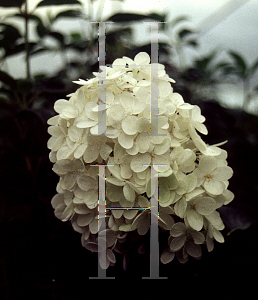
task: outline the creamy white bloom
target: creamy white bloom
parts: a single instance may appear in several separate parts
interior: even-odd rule
[[[122,253],[121,248],[126,240],[134,235],[143,236],[149,231],[151,219],[151,199],[158,187],[159,215],[156,216],[160,229],[168,233],[168,247],[162,253],[160,259],[162,263],[169,263],[176,257],[183,264],[191,257],[198,259],[202,256],[201,244],[206,244],[208,251],[213,251],[214,240],[220,243],[225,242],[221,231],[225,227],[217,209],[230,203],[235,196],[228,190],[229,180],[234,171],[227,165],[227,152],[216,146],[207,145],[199,134],[208,134],[200,108],[196,105],[186,104],[181,94],[174,93],[171,83],[175,82],[166,74],[165,67],[159,63],[151,65],[148,53],[140,52],[132,59],[125,57],[116,59],[111,66],[102,67],[101,73],[95,72],[93,79],[75,81],[80,86],[78,90],[67,96],[68,100],[58,99],[54,105],[57,115],[48,120],[50,138],[47,145],[51,151],[49,157],[54,164],[53,171],[61,177],[56,187],[57,193],[51,201],[55,216],[63,221],[70,220],[75,231],[81,233],[81,245],[90,251],[96,252],[107,247],[106,254],[100,253],[100,264],[103,270],[116,263],[116,253]],[[154,118],[151,114],[152,96],[152,82],[151,73],[154,67],[158,70],[158,93],[156,97],[158,108],[157,136],[153,134]],[[106,214],[105,219],[100,218],[98,211],[99,189],[99,168],[95,165],[105,165],[105,184]],[[106,223],[106,238],[98,237],[102,222]],[[153,192],[152,180],[153,168],[158,177],[158,183]],[[99,85],[105,83],[105,89],[100,92]]]

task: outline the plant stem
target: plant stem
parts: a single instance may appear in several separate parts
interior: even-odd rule
[[[25,18],[25,42],[26,60],[26,75],[27,79],[30,79],[31,77],[30,65],[29,48],[29,38],[28,25],[29,21],[28,6],[27,0],[25,2],[25,14],[24,12]]]

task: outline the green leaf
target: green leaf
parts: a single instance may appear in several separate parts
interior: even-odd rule
[[[241,57],[238,53],[231,51],[229,53],[233,59],[235,64],[236,70],[242,77],[246,77],[247,73],[247,65],[244,59],[244,58]]]
[[[38,22],[42,22],[40,18],[38,16],[34,15],[30,15],[32,14],[28,15],[28,19],[31,20],[37,21]],[[16,14],[12,15],[11,14],[11,18],[15,17],[22,18],[24,22],[25,16],[23,14],[19,13]]]
[[[176,19],[171,21],[170,24],[172,26],[174,26],[179,23],[183,21],[187,21],[188,19],[188,17],[184,16],[183,16],[176,18]]]
[[[4,57],[9,57],[20,53],[21,52],[25,51],[26,50],[26,46],[25,43],[24,43],[17,45],[13,48],[8,50],[8,52],[6,52]],[[33,51],[36,46],[37,48],[37,43],[29,43],[29,51],[31,52]]]
[[[55,21],[61,18],[67,17],[70,18],[77,18],[83,15],[80,11],[76,10],[66,10],[68,11],[64,11],[56,15],[55,19],[53,20]]]
[[[15,89],[17,85],[15,79],[14,79],[9,75],[5,72],[1,71],[0,72],[0,81],[5,84],[9,86],[11,88]]]
[[[44,37],[47,33],[48,35],[48,30],[44,25],[42,22],[39,22],[37,26],[37,32],[40,38],[41,36],[41,38]]]
[[[188,29],[184,29],[182,30],[178,33],[179,38],[182,39],[183,39],[191,34],[195,33],[191,30]]]
[[[60,42],[62,44],[64,44],[65,39],[64,35],[60,34],[62,33],[56,32],[49,32],[48,35],[54,38]]]
[[[7,7],[5,8],[14,7],[21,7],[22,5],[25,1],[26,0],[0,0],[0,7]]]
[[[154,13],[147,15],[140,14],[126,13],[117,13],[109,18],[107,21],[120,22],[131,22],[140,21],[146,19],[152,19],[160,22],[164,22],[166,15],[159,15],[155,13]]]
[[[38,7],[46,6],[59,5],[81,5],[81,3],[79,1],[75,0],[44,0],[40,2],[37,6]]]
[[[194,47],[198,47],[199,44],[198,43],[196,40],[191,40],[186,43],[188,46]]]
[[[217,51],[213,51],[210,55],[203,58],[195,61],[195,68],[203,74],[207,74],[205,73],[208,72],[210,65],[215,57],[217,53],[215,52]]]
[[[9,47],[14,44],[15,44],[18,39],[22,37],[19,31],[16,27],[13,26],[8,24],[4,24],[0,23],[1,28],[0,35],[0,47],[2,47],[5,49],[11,48]]]

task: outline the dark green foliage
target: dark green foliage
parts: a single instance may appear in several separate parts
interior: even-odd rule
[[[80,1],[74,0],[44,0],[40,2],[37,6],[38,7],[48,6],[57,5],[81,5]]]
[[[0,7],[4,7],[8,8],[13,7],[21,7],[22,5],[25,1],[26,0],[0,0]]]
[[[116,23],[122,22],[124,23],[140,21],[150,19],[161,22],[164,22],[166,17],[166,15],[159,15],[155,13],[149,14],[148,15],[144,14],[125,13],[117,13],[109,18],[107,21],[112,21]]]

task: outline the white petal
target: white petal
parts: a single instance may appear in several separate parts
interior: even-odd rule
[[[81,128],[89,128],[95,125],[96,125],[97,122],[94,120],[86,119],[85,117],[85,120],[83,120],[79,121],[76,125],[76,127]]]
[[[131,155],[135,155],[139,152],[139,148],[138,144],[134,142],[132,147],[128,149],[126,149],[126,152]]]
[[[128,135],[133,135],[137,133],[137,122],[138,118],[135,116],[128,116],[122,121],[121,125],[124,132]]]
[[[109,229],[107,229],[106,232],[106,237],[107,247],[109,247],[113,246],[116,241],[117,237],[116,239],[116,235],[115,232]]]
[[[87,244],[86,242],[85,248],[92,252],[98,252],[98,244],[93,242],[88,242]]]
[[[79,112],[78,108],[74,106],[70,105],[68,106],[61,111],[63,112],[59,115],[62,117],[70,119],[72,118],[76,118],[78,116]]]
[[[185,224],[181,222],[176,222],[178,223],[175,223],[172,227],[170,231],[170,235],[173,237],[177,237],[185,233],[186,232],[186,228]]]
[[[58,120],[59,122],[60,117],[61,116],[57,115],[53,117],[52,116],[49,120],[48,118],[47,124],[50,125],[58,125]]]
[[[194,105],[192,109],[192,116],[193,120],[197,121],[198,122],[203,123],[205,121],[205,117],[201,115],[201,110],[199,106],[195,105]]]
[[[208,179],[210,180],[206,180],[203,185],[206,191],[211,194],[214,195],[218,195],[222,194],[226,187],[224,183],[222,182],[216,181],[212,179]]]
[[[68,135],[71,141],[76,142],[78,142],[82,136],[83,133],[83,129],[78,128],[73,125],[68,128]]]
[[[74,153],[74,157],[77,158],[78,158],[82,157],[87,147],[87,145],[83,143],[84,144],[82,144],[79,146],[77,148]]]
[[[151,160],[151,156],[145,153],[143,154],[141,154],[134,156],[130,164],[132,170],[137,173],[143,171],[149,167]]]
[[[203,244],[205,240],[205,238],[203,234],[201,232],[197,231],[190,231],[190,235],[191,235],[193,239],[195,244]]]
[[[85,215],[79,215],[77,218],[77,224],[80,226],[85,226],[90,224],[90,223],[93,219],[93,214],[89,214]]]
[[[95,218],[89,225],[90,232],[93,234],[96,234],[98,231],[99,230],[98,219]]]
[[[174,225],[174,219],[170,215],[160,211],[159,214],[159,226],[165,229],[166,230],[170,230],[173,225]]]
[[[91,189],[92,189],[96,188],[97,184],[97,181],[93,178],[90,176],[88,176],[84,174],[78,178],[77,181],[78,185],[82,190],[87,191]]]
[[[64,203],[64,196],[61,194],[57,194],[52,198],[51,203],[52,206],[55,210],[59,205]]]
[[[123,188],[123,192],[125,197],[128,201],[133,202],[135,201],[135,192],[127,183]]]
[[[208,235],[207,233],[206,239],[206,243],[208,252],[209,252],[213,251],[214,247],[214,244],[213,239],[208,236]]]
[[[232,177],[233,173],[233,172],[232,168],[231,168],[227,166],[219,166],[221,167],[217,167],[212,173],[213,179],[218,181],[222,181],[227,180]]]
[[[195,122],[193,123],[195,128],[196,128],[196,130],[205,135],[209,134],[208,133],[208,131],[205,125],[201,123],[197,122]]]
[[[138,196],[138,203],[141,208],[150,208],[151,205],[150,202],[146,197],[142,196]]]
[[[187,193],[191,192],[196,188],[197,184],[197,176],[196,178],[195,174],[192,173],[192,174],[187,175],[186,177],[187,189]]]
[[[52,126],[48,127],[48,130],[47,130],[49,134],[53,136],[58,137],[61,135],[63,135],[61,130],[59,126]]]
[[[214,227],[215,228],[218,230],[223,230],[224,228],[225,227],[218,211],[214,211],[212,214],[205,216],[208,220]]]
[[[134,210],[130,209],[132,210],[128,209],[130,210],[125,210],[123,216],[127,219],[131,220],[132,219],[137,215],[138,212],[135,208]]]
[[[167,81],[159,81],[158,85],[159,89],[160,96],[165,98],[166,97],[169,95],[172,90],[171,84]]]
[[[129,149],[133,147],[134,137],[135,136],[128,135],[123,132],[121,132],[118,137],[118,141],[121,146],[126,149]]]
[[[144,102],[139,101],[135,101],[134,104],[133,108],[131,113],[134,114],[139,114],[145,110],[147,104]]]
[[[198,213],[193,209],[191,209],[186,213],[186,217],[189,224],[194,230],[200,231],[202,229],[203,225],[203,216]]]
[[[123,108],[120,104],[116,104],[109,108],[108,107],[107,114],[107,119],[110,124],[111,125],[115,127],[118,123],[122,123],[121,122],[124,118],[124,112],[125,112]]]
[[[170,163],[168,159],[165,155],[156,155],[153,159],[153,168],[156,170],[160,172],[164,172],[168,170],[170,167]]]
[[[83,158],[86,163],[91,163],[93,162],[98,158],[99,154],[99,148],[95,146],[91,145],[88,145],[84,153]]]
[[[119,101],[124,109],[124,110],[129,111],[133,108],[133,104],[136,98],[134,97],[136,96],[134,96],[128,92],[122,92],[122,93],[118,95],[116,99]]]
[[[167,249],[164,250],[161,255],[160,259],[163,264],[165,264],[169,263],[174,259],[175,255],[175,253],[170,251],[168,247]]]
[[[184,196],[183,198],[178,201],[175,205],[174,208],[176,215],[177,215],[181,218],[183,218],[185,214],[187,206],[187,203]]]
[[[111,209],[112,214],[116,220],[117,219],[118,219],[122,217],[124,212],[124,210],[122,209],[113,209],[112,211]],[[113,203],[112,202],[111,207],[120,207],[120,206],[119,202],[115,203]]]
[[[137,122],[138,132],[143,132],[150,133],[150,120],[144,117],[140,117]]]
[[[66,107],[70,105],[68,101],[63,99],[59,99],[61,100],[57,100],[54,105],[54,110],[58,113],[60,114]]]
[[[164,181],[160,180],[159,183],[159,201],[161,206],[164,206],[162,205],[170,200],[170,193],[169,186]]]
[[[106,255],[106,253],[101,254],[103,253],[101,253],[99,257],[99,263],[101,268],[106,270],[109,266],[110,264],[110,262]]]
[[[203,174],[209,174],[217,167],[217,163],[214,157],[208,156],[202,156],[199,163],[199,167]]]
[[[148,151],[150,143],[149,136],[148,136],[145,134],[139,134],[136,139],[136,143],[139,147],[139,151],[140,153],[144,153]]]
[[[178,93],[174,93],[172,94],[172,98],[173,104],[177,107],[178,107],[182,104],[184,103],[183,97]]]
[[[114,253],[109,249],[107,249],[107,257],[109,260],[110,261],[113,263],[117,262],[116,261],[116,259]]]
[[[165,138],[161,144],[159,144],[155,145],[154,149],[154,153],[158,155],[161,155],[168,151],[170,147],[171,143],[170,139],[169,138]]]
[[[105,144],[101,146],[100,151],[100,156],[106,161],[109,155],[112,151],[113,149],[107,144]]]
[[[132,176],[132,171],[130,167],[130,164],[126,165],[128,164],[124,165],[125,164],[121,165],[121,177],[125,179],[130,179]]]
[[[120,232],[121,231],[128,232],[132,231],[132,224],[124,224],[120,226],[119,227]]]
[[[141,235],[145,235],[148,231],[150,227],[150,218],[149,216],[151,215],[147,215],[147,217],[143,218],[139,223],[137,229],[138,234]]]
[[[179,236],[174,238],[171,242],[169,246],[171,251],[177,251],[181,249],[184,245],[186,241],[187,238],[186,235],[181,235]]]
[[[226,205],[230,203],[234,198],[234,194],[230,191],[229,190],[225,190],[223,193],[224,197],[225,195],[226,201],[225,200],[224,205]]]
[[[215,240],[220,243],[224,243],[224,241],[225,241],[223,236],[220,231],[219,231],[214,228],[213,231],[213,235]]]
[[[202,253],[202,249],[200,245],[195,244],[192,240],[186,242],[186,250],[189,255],[193,257],[197,258],[201,257]]]
[[[149,55],[145,52],[139,52],[134,58],[134,63],[135,61],[137,65],[149,65],[150,61],[150,59]]]
[[[208,215],[212,213],[215,210],[216,206],[216,202],[213,198],[209,197],[203,197],[195,204],[195,208],[198,213],[202,215]]]
[[[59,136],[58,138],[54,137],[51,137],[48,141],[47,145],[48,149],[51,149],[53,151],[58,151],[62,146],[65,141],[65,140],[64,136]]]
[[[98,192],[93,190],[88,190],[90,191],[86,192],[86,197],[83,199],[85,204],[88,206],[95,204],[98,202]]]

